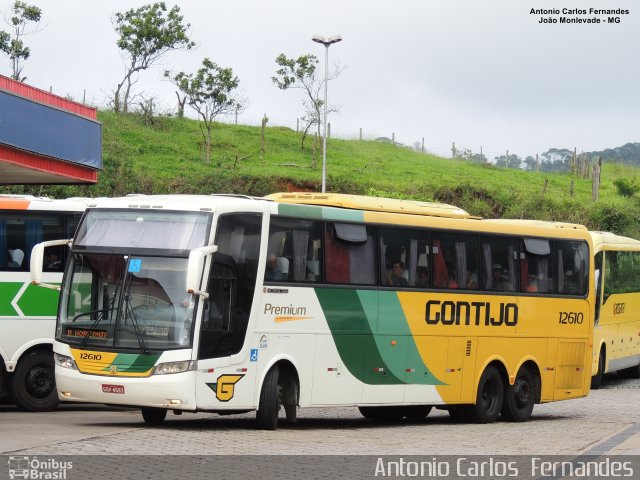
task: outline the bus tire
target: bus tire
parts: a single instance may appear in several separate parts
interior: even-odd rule
[[[275,430],[278,424],[279,398],[279,369],[276,365],[266,375],[260,394],[258,409],[256,412],[256,422],[258,429],[267,430]]]
[[[405,416],[404,407],[390,406],[378,406],[374,407],[370,406],[363,406],[358,408],[363,417],[371,420],[382,421],[396,421],[401,419]]]
[[[601,385],[605,367],[605,356],[604,347],[600,351],[598,361],[598,369],[596,375],[591,376],[591,389],[599,389]]]
[[[505,420],[513,422],[522,422],[527,421],[530,417],[534,407],[538,382],[535,376],[528,367],[524,366],[518,371],[513,385],[506,384],[504,394],[502,410],[502,416]]]
[[[493,423],[498,417],[502,408],[504,388],[502,379],[497,369],[490,364],[483,373],[480,379],[475,404],[464,407],[466,415],[471,422],[478,423]]]
[[[145,422],[150,425],[159,425],[163,423],[166,418],[167,414],[167,410],[162,408],[148,407],[142,407],[141,410],[142,416]]]
[[[429,414],[433,406],[425,405],[410,405],[412,406],[403,407],[403,411],[404,415],[407,419],[417,421],[426,418]]]
[[[27,411],[50,411],[55,409],[59,403],[58,395],[55,384],[55,377],[54,373],[55,367],[52,353],[44,351],[34,351],[21,358],[12,376],[12,383],[11,388],[13,399],[20,408]]]

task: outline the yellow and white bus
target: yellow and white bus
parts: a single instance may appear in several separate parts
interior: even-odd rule
[[[606,232],[591,232],[594,250],[596,296],[594,341],[591,388],[600,388],[603,374],[616,371],[634,378],[640,378],[640,241]]]
[[[276,429],[280,407],[290,422],[296,419],[297,407],[354,405],[368,418],[422,418],[434,407],[446,408],[455,419],[482,422],[528,420],[535,404],[586,396],[590,389],[594,300],[588,281],[593,274],[591,238],[585,227],[568,224],[486,221],[448,205],[334,194],[274,194],[264,199],[223,195],[199,196],[138,196],[100,201],[86,211],[74,240],[63,283],[54,348],[58,391],[62,400],[139,406],[147,423],[163,422],[168,412],[203,411],[225,413],[255,411],[260,428]],[[32,268],[35,283],[42,282],[37,260]]]
[[[72,237],[85,206],[81,200],[54,200],[29,196],[13,195],[0,195],[0,396],[12,395],[14,401],[23,409],[31,411],[51,410],[59,403],[54,381],[54,368],[52,348],[59,292],[30,286],[30,255],[33,246],[43,241]],[[68,248],[61,244],[46,249],[46,263],[44,267],[44,279],[50,283],[60,285]]]

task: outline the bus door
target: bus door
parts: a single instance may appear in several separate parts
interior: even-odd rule
[[[207,289],[209,296],[204,305],[197,352],[198,368],[196,372],[196,395],[198,408],[206,409],[227,408],[231,405],[253,406],[255,396],[255,383],[257,364],[255,356],[243,349],[255,293],[260,244],[261,215],[244,213],[220,216],[215,242],[219,250],[213,254]]]

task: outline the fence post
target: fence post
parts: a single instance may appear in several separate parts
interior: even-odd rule
[[[598,199],[600,182],[601,178],[602,157],[599,157],[593,168],[592,185],[592,201],[597,201]]]

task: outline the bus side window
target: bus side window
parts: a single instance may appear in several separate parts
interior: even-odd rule
[[[372,228],[362,224],[351,224],[336,223],[328,224],[325,233],[325,269],[326,281],[330,283],[347,284],[372,285],[376,283],[376,276],[374,242],[374,232]]]
[[[484,289],[498,291],[514,291],[518,280],[516,273],[516,264],[514,258],[515,253],[514,240],[510,238],[494,237],[487,237],[481,237],[481,255],[483,268],[482,273],[482,280]]]
[[[297,219],[284,218],[272,216],[270,226],[265,269],[265,282],[320,282],[322,277],[321,264],[321,226],[319,222]]]
[[[550,240],[544,239],[524,237],[520,242],[520,248],[519,252],[520,258],[519,264],[520,270],[520,291],[528,293],[552,293],[555,287],[554,280],[553,260]]]
[[[558,293],[570,295],[584,295],[587,291],[589,264],[589,259],[588,246],[583,242],[563,240],[559,240],[555,242],[556,248],[556,255],[558,278]]]

